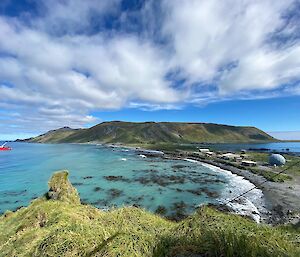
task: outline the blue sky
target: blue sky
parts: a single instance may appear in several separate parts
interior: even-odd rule
[[[300,1],[286,0],[248,0],[242,1],[226,0],[222,1],[212,0],[102,0],[44,0],[2,0],[0,4],[0,139],[12,139],[33,136],[62,126],[87,127],[108,120],[149,121],[186,121],[219,123],[236,125],[255,126],[281,138],[300,139],[300,121],[299,117],[300,95]]]

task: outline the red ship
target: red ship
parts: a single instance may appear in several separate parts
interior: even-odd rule
[[[5,142],[4,144],[0,146],[0,151],[6,151],[11,150],[11,148],[7,146],[5,146],[6,144]]]

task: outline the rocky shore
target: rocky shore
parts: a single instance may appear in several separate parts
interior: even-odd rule
[[[262,221],[266,223],[275,224],[280,224],[291,223],[295,224],[300,222],[300,179],[296,178],[295,177],[292,181],[288,181],[283,183],[272,182],[259,175],[253,173],[247,170],[243,170],[226,164],[210,160],[196,157],[186,154],[170,153],[170,152],[165,155],[165,158],[176,159],[186,159],[186,158],[215,166],[225,170],[229,171],[234,174],[241,176],[255,185],[259,189],[263,192],[266,201],[266,206],[263,206],[266,208],[267,212],[262,215]]]
[[[286,223],[296,224],[300,224],[300,178],[295,177],[290,181],[285,181],[284,183],[272,182],[261,176],[253,173],[246,169],[242,169],[226,164],[204,158],[196,157],[192,153],[182,152],[181,153],[168,151],[163,156],[159,155],[154,157],[159,157],[170,159],[184,160],[188,158],[188,159],[212,165],[242,177],[254,184],[256,188],[261,190],[263,193],[265,201],[264,212],[260,213],[262,222],[269,224],[288,224]],[[143,149],[139,147],[135,147],[123,145],[117,145],[116,148],[125,148],[129,150],[142,152],[144,150],[146,154],[149,149]],[[218,209],[228,211],[229,206],[224,206],[220,205]],[[153,157],[151,155],[147,157]]]

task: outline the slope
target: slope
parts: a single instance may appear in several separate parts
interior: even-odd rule
[[[254,142],[275,141],[275,139],[266,133],[254,127],[249,127],[233,126],[205,123],[189,123],[167,122],[144,122],[140,123],[116,121],[104,122],[92,127],[88,129],[74,130],[60,130],[52,131],[38,137],[27,140],[31,142],[54,143],[58,142],[79,143],[92,142],[113,143],[136,144],[174,143],[194,143],[198,142],[213,143],[226,143],[249,142]]]

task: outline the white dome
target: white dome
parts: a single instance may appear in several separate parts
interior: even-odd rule
[[[283,165],[286,163],[286,160],[282,155],[278,154],[272,154],[269,158],[269,164],[272,165],[282,166]]]

